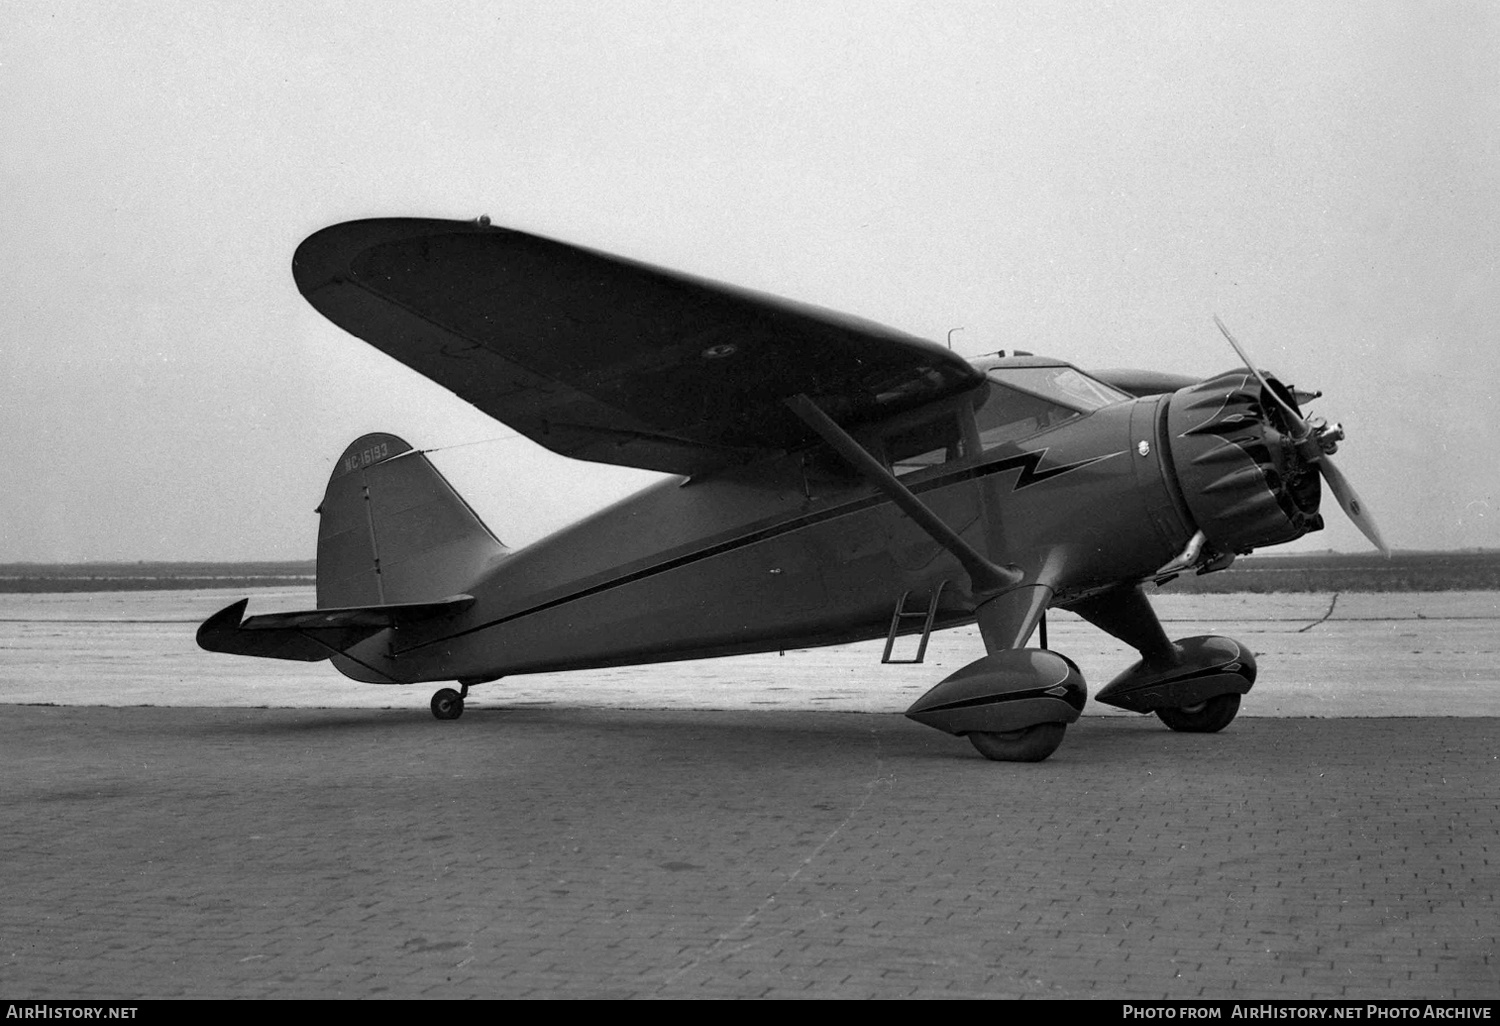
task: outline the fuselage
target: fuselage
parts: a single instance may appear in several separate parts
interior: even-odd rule
[[[828,449],[817,446],[693,478],[664,481],[507,557],[473,584],[474,605],[452,620],[372,638],[350,654],[396,680],[488,680],[504,675],[717,656],[856,641],[885,636],[903,593],[923,607],[941,584],[935,624],[945,627],[973,620],[978,601],[957,560]],[[1059,606],[1125,580],[1145,579],[1182,549],[1197,527],[1172,470],[1167,395],[1130,398],[1055,360],[1013,358],[987,361],[988,385],[900,417],[850,430],[916,495],[980,552],[1051,588]],[[349,659],[335,659],[343,672],[362,680],[381,679]]]

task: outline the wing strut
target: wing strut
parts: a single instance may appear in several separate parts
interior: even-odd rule
[[[955,556],[970,578],[976,600],[982,602],[1023,583],[1023,574],[1017,567],[997,565],[980,553],[910,491],[886,468],[804,394],[800,393],[784,401],[794,413],[869,481],[888,496],[913,521],[938,543]]]

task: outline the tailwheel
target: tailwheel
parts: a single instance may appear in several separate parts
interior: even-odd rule
[[[1063,740],[1066,724],[1059,722],[1048,722],[1013,731],[1001,732],[971,732],[966,735],[974,747],[986,758],[995,761],[1035,762],[1043,761],[1056,750]]]
[[[1241,696],[1236,692],[1216,696],[1204,702],[1181,708],[1165,708],[1154,710],[1162,722],[1172,730],[1181,732],[1210,733],[1220,731],[1234,719],[1239,709]]]
[[[431,701],[431,710],[434,717],[440,720],[453,720],[458,718],[462,715],[464,707],[463,696],[456,690],[449,688],[444,688],[434,694]]]

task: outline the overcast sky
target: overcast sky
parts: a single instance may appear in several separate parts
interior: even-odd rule
[[[1326,396],[1312,410],[1344,423],[1350,437],[1337,458],[1397,548],[1500,547],[1500,345],[1500,9],[1490,3],[878,3],[31,3],[0,5],[0,367],[4,473],[0,497],[0,560],[310,558],[323,485],[341,448],[366,430],[391,430],[423,449],[482,441],[433,456],[506,542],[525,542],[651,479],[651,475],[565,461],[519,439],[446,392],[324,321],[295,292],[289,265],[296,244],[323,225],[364,216],[476,217],[854,313],[941,341],[971,355],[1018,346],[1092,367],[1134,366],[1207,375],[1237,362],[1211,322],[1218,312],[1265,366]],[[1361,551],[1366,544],[1328,500],[1329,529],[1297,546]]]

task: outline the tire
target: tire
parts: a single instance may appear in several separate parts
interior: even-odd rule
[[[966,735],[972,744],[985,758],[995,761],[1020,762],[1040,762],[1052,754],[1062,742],[1067,724],[1059,722],[1049,722],[1010,732],[972,732]]]
[[[1174,731],[1196,733],[1212,733],[1222,730],[1234,719],[1239,709],[1241,696],[1235,692],[1216,696],[1196,705],[1183,708],[1169,708],[1159,709],[1155,712],[1165,725]]]
[[[459,692],[450,688],[444,688],[434,694],[431,701],[431,710],[434,717],[440,720],[454,720],[462,716],[464,705],[463,698]]]

